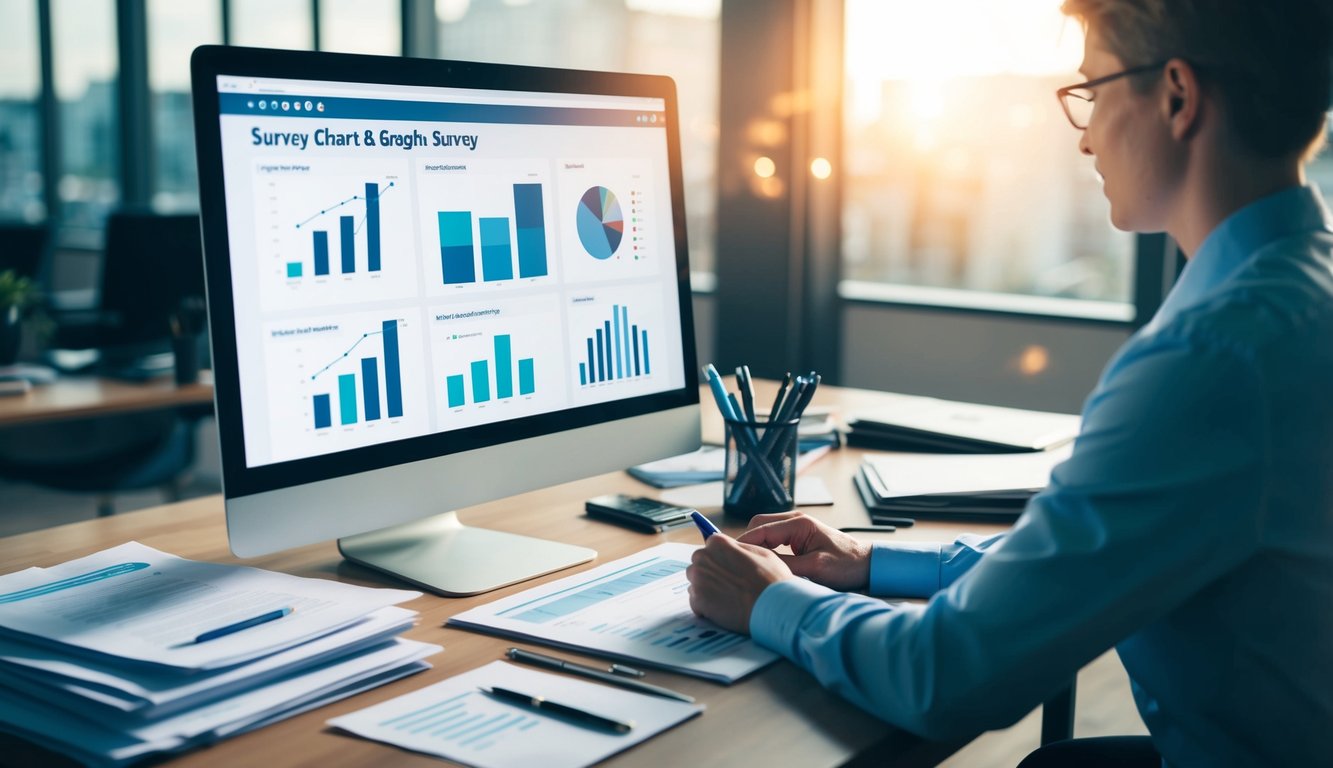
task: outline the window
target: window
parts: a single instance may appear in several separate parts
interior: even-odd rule
[[[56,95],[59,105],[60,176],[57,187],[60,209],[57,214],[63,242],[72,245],[99,245],[105,217],[120,198],[117,155],[120,140],[118,126],[116,22],[114,0],[51,0],[53,61]]]
[[[319,0],[320,4],[320,49],[326,51],[390,55],[400,55],[402,42],[401,23],[401,2],[397,0]]]
[[[843,241],[844,276],[872,295],[915,303],[980,306],[1050,314],[1082,315],[1120,320],[1132,319],[1134,237],[1113,229],[1092,161],[1077,151],[1077,133],[1068,124],[1053,94],[1057,87],[1081,80],[1076,71],[1082,56],[1082,33],[1077,24],[1065,19],[1054,0],[1026,0],[1003,3],[975,0],[945,4],[846,0],[846,77]]]
[[[1307,180],[1316,184],[1323,194],[1326,205],[1333,206],[1333,162],[1333,120],[1333,112],[1330,112],[1326,126],[1325,146],[1315,160],[1307,166]]]
[[[45,217],[40,149],[41,143],[39,111],[40,73],[36,4],[32,2],[9,2],[0,7],[0,218],[39,221]]]
[[[147,7],[149,84],[151,93],[152,133],[155,155],[152,202],[155,208],[165,211],[198,209],[198,186],[190,92],[189,56],[197,45],[221,42],[221,10],[217,2],[180,3],[175,0],[150,0]]]
[[[439,21],[439,51],[441,58],[586,69],[613,70],[670,75],[676,80],[680,105],[683,177],[692,270],[711,273],[713,266],[716,159],[718,131],[720,0],[625,0],[624,5],[613,2],[588,3],[581,0],[536,0],[500,3],[463,0],[436,0]]]
[[[296,49],[311,49],[313,42],[313,25],[310,0],[232,0],[229,4],[230,20],[230,44],[245,46]]]

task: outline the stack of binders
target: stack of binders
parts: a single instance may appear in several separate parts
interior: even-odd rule
[[[886,396],[887,402],[873,409],[857,413],[848,420],[847,440],[850,445],[889,450],[954,453],[1016,453],[1045,451],[1067,444],[1078,434],[1080,420],[1079,416],[943,400],[934,398],[894,394]]]
[[[1013,520],[1020,515],[1030,498],[1048,484],[1051,471],[1071,454],[1071,446],[1037,453],[986,455],[893,454],[867,456],[853,480],[874,522],[903,525],[919,517],[963,517]]]
[[[374,589],[247,568],[184,560],[133,542],[47,569],[34,568],[0,577],[0,729],[90,765],[125,765],[159,753],[175,752],[242,733],[429,668],[425,659],[441,647],[397,637],[415,624],[416,612],[395,606],[420,594],[407,590]]]

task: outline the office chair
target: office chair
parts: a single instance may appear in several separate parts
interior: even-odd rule
[[[98,347],[116,366],[147,352],[170,349],[170,320],[185,305],[202,304],[204,289],[199,219],[197,215],[162,215],[140,210],[121,210],[109,217],[101,276],[99,308],[91,313],[57,314],[56,346],[75,348]],[[85,420],[11,428],[0,432],[0,475],[60,490],[98,494],[97,511],[101,516],[113,513],[113,493],[159,487],[170,500],[178,500],[187,472],[195,460],[194,433],[198,420],[211,413],[211,407],[195,407],[173,411],[117,415]]]

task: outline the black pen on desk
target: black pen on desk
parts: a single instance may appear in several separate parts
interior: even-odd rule
[[[614,685],[647,694],[660,696],[690,703],[695,701],[693,697],[659,686],[610,673],[605,671],[562,659],[522,649],[510,647],[505,655],[511,660],[591,678]]]
[[[487,694],[508,702],[530,707],[567,718],[581,724],[609,730],[622,734],[630,732],[634,725],[633,721],[621,721],[569,705],[553,701],[540,696],[536,696],[495,686],[489,688],[479,687],[480,690]]]
[[[284,607],[241,621],[202,633],[193,640],[195,644],[206,642],[275,620],[282,618],[292,613],[294,609],[290,607]]]

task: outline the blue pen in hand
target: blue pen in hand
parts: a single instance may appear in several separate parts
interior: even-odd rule
[[[698,511],[695,510],[691,512],[691,516],[696,525],[699,529],[705,541],[714,534],[720,533],[720,530],[706,517]]]

